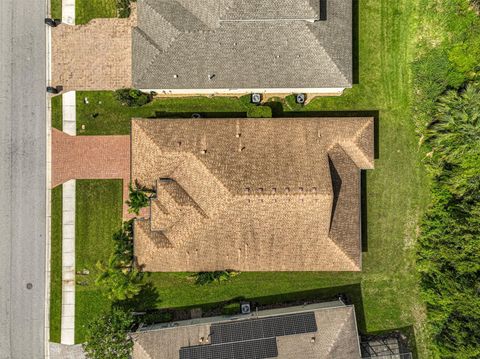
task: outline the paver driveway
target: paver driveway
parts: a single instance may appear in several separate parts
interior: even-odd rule
[[[134,7],[129,19],[95,19],[85,25],[78,25],[74,26],[62,24],[52,29],[52,85],[57,86],[63,86],[64,91],[75,90],[108,90],[131,87],[132,83],[131,69],[132,65],[132,42],[131,38],[132,28],[136,23],[136,12]]]

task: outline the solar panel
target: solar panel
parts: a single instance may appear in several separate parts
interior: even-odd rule
[[[256,319],[251,319],[225,323],[212,324],[210,330],[211,343],[216,344],[233,342],[257,339],[314,332],[318,331],[314,312],[302,313]]]
[[[274,358],[278,356],[278,350],[275,338],[267,338],[263,339],[259,339],[239,342],[216,344],[182,347],[180,350],[180,359],[261,359]]]

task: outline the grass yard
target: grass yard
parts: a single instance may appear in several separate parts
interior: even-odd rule
[[[75,7],[76,17],[75,21],[77,25],[82,24],[86,24],[91,20],[97,18],[112,18],[117,17],[116,0],[76,0]]]
[[[62,97],[63,96],[59,95],[51,98],[51,123],[52,127],[58,129],[58,130],[62,130],[63,126],[63,115],[62,110],[63,112],[62,105]]]
[[[62,17],[62,0],[50,0],[50,7],[51,5],[50,12],[50,16],[54,19],[61,19]]]
[[[339,97],[317,98],[301,109],[307,116],[330,111],[365,111],[369,114],[378,114],[378,156],[374,169],[366,174],[367,217],[368,221],[366,251],[363,256],[363,273],[243,273],[227,282],[197,287],[187,273],[151,273],[146,279],[154,284],[156,295],[151,297],[157,308],[201,306],[208,308],[216,303],[243,298],[254,299],[263,303],[306,299],[312,297],[329,297],[340,292],[350,294],[356,305],[359,327],[364,332],[376,332],[402,328],[411,328],[417,343],[418,357],[427,359],[424,306],[419,297],[414,248],[420,218],[428,201],[428,185],[422,163],[424,153],[420,150],[412,116],[412,87],[410,70],[418,13],[417,0],[361,0],[359,4],[358,28],[358,68],[356,72],[359,83]],[[83,325],[99,311],[109,306],[109,301],[101,297],[102,290],[93,284],[96,260],[107,259],[112,246],[111,234],[120,227],[121,209],[121,185],[119,181],[77,181],[77,270],[90,269],[87,286],[77,286],[76,342],[80,342],[84,336]],[[118,105],[111,92],[77,92],[77,130],[79,135],[112,134],[129,134],[131,117],[151,117],[184,116],[194,112],[227,117],[246,112],[246,104],[235,98],[183,98],[160,99],[137,109]],[[298,109],[284,105],[284,115],[300,115]],[[84,103],[85,96],[90,104]]]
[[[96,266],[97,261],[107,261],[113,249],[112,234],[118,230],[121,224],[122,202],[122,180],[77,180],[76,190],[76,271],[89,270],[89,275],[77,275],[76,284],[75,342],[82,343],[85,333],[85,326],[91,318],[111,306],[110,301],[102,294],[103,290],[94,283],[98,273]]]
[[[62,186],[58,186],[52,190],[51,195],[51,256],[50,301],[50,341],[55,342],[60,342],[61,317],[62,295]]]

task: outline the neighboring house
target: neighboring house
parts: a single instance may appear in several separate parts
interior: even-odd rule
[[[133,87],[154,90],[169,94],[235,93],[256,92],[283,93],[302,92],[322,94],[341,94],[345,88],[350,88],[353,82],[352,49],[352,0],[275,0],[267,1],[245,0],[138,0],[138,23],[132,34],[132,71]]]
[[[150,217],[136,221],[134,227],[134,253],[138,264],[146,271],[188,271],[193,272],[231,269],[241,271],[361,271],[361,169],[372,169],[374,160],[374,118],[306,118],[244,119],[189,119],[133,120],[131,136],[132,156],[132,181],[156,190],[156,196],[151,200]]]
[[[255,358],[260,359],[268,358],[289,359],[359,359],[361,356],[354,308],[339,301],[326,303],[279,309],[260,311],[253,314],[233,317],[219,317],[195,319],[143,328],[131,335],[134,342],[133,359],[247,359]]]

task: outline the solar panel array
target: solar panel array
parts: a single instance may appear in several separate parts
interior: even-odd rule
[[[278,356],[278,350],[275,337],[308,333],[317,331],[317,326],[314,312],[305,312],[307,313],[289,314],[280,316],[243,320],[216,324],[212,324],[210,328],[210,344],[186,347],[180,348],[180,359],[260,359],[273,358]]]
[[[274,337],[313,332],[317,332],[317,326],[314,312],[302,313],[256,319],[252,319],[241,321],[225,323],[212,324],[210,330],[212,344],[224,343]]]
[[[261,339],[239,342],[217,344],[193,346],[189,347],[184,347],[180,349],[180,359],[264,359],[278,357],[278,351],[275,338],[267,338],[265,339]]]

